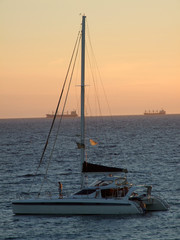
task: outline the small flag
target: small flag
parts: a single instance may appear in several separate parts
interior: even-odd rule
[[[94,146],[98,144],[98,143],[91,139],[89,140],[91,145]]]

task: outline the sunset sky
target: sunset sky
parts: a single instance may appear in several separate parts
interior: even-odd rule
[[[76,38],[81,24],[81,13],[86,15],[94,51],[111,110],[112,115],[127,115],[142,114],[146,110],[159,110],[163,108],[170,114],[180,113],[180,0],[72,0],[0,0],[0,108],[0,118],[44,117],[48,113],[55,109]],[[69,111],[74,109],[73,103],[69,102]]]

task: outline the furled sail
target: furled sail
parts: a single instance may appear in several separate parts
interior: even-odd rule
[[[110,172],[108,173],[115,172],[122,172],[126,173],[128,172],[127,169],[112,167],[105,166],[96,164],[88,163],[89,162],[85,162],[84,161],[83,166],[82,172],[85,173],[96,173],[100,172],[98,173]]]

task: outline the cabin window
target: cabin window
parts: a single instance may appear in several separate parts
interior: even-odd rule
[[[103,198],[116,197],[117,195],[117,189],[102,189],[101,191],[101,195]]]
[[[103,189],[101,190],[101,194],[103,198],[116,197],[123,197],[127,194],[128,190],[128,188],[126,187],[122,188],[116,188],[112,189],[114,188],[107,189]]]
[[[84,189],[76,193],[74,194],[76,195],[88,195],[93,193],[97,190],[91,189]]]

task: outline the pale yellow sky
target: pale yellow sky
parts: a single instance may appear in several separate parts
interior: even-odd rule
[[[0,63],[0,118],[33,117],[43,117],[47,113],[55,109],[61,87],[66,73],[67,67],[81,21],[80,13],[86,14],[95,53],[99,68],[111,109],[112,114],[118,115],[133,114],[142,114],[145,109],[159,110],[163,107],[168,113],[180,113],[180,0],[98,0],[85,1],[80,0],[0,0],[0,44],[1,48]],[[68,106],[69,111],[76,107],[70,102]]]

